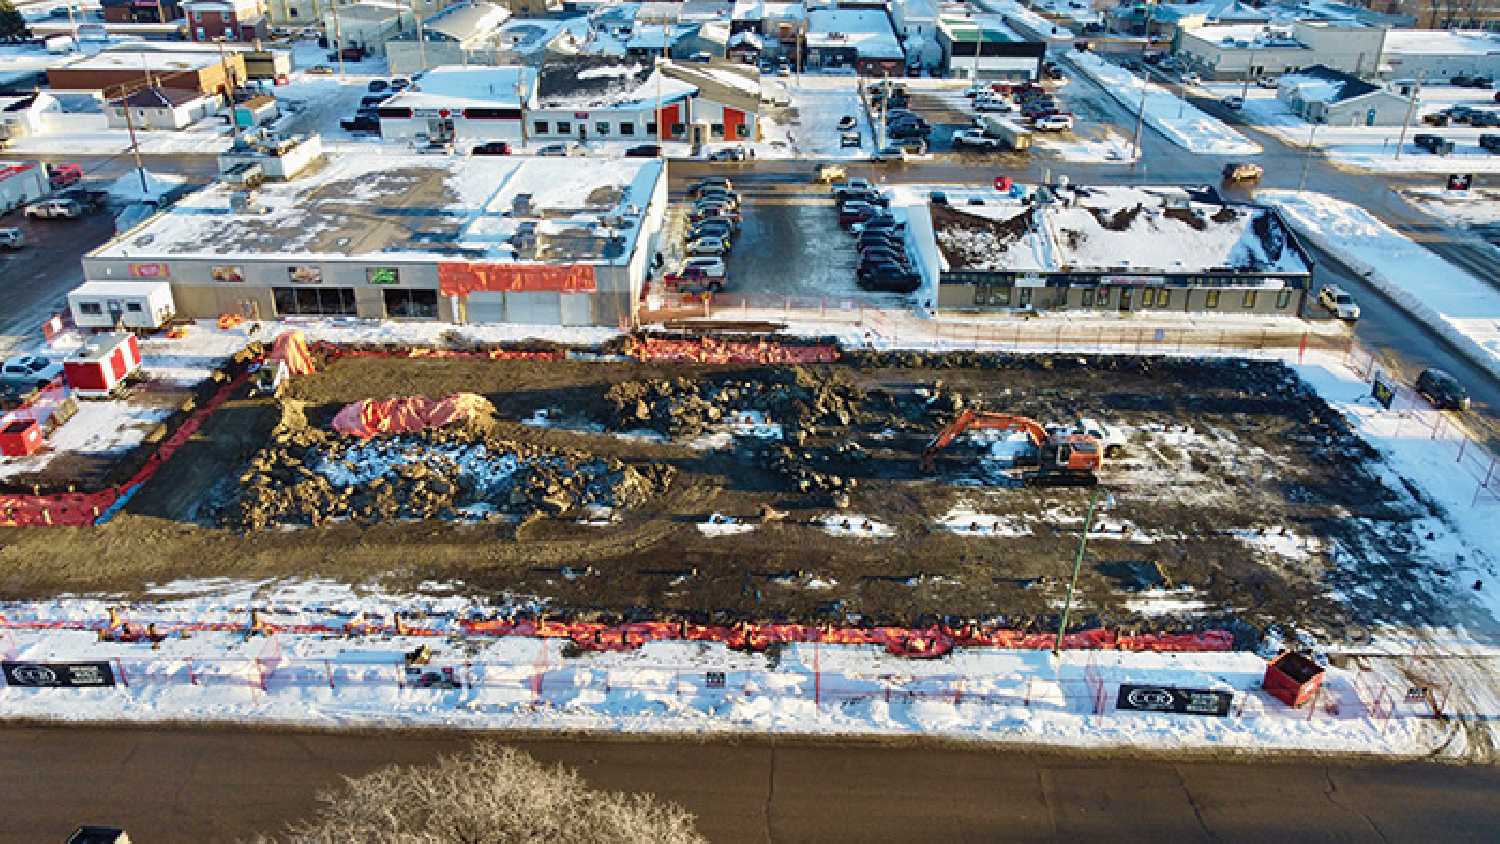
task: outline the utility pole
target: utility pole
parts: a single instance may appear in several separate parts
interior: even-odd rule
[[[422,16],[419,10],[422,0],[412,0],[412,8],[415,24],[419,55],[420,70],[424,72],[427,68],[425,29]]]
[[[1072,574],[1053,650],[1053,656],[1059,656],[1062,648],[1086,547],[1087,539],[1092,526],[1092,521],[1102,488],[1096,487],[1092,493],[1074,561]]]
[[[120,102],[125,115],[130,142],[131,149],[141,183],[143,199],[149,196],[150,192],[147,183],[143,162],[140,154],[130,106],[128,99],[132,93],[122,87],[122,94]]]
[[[1143,130],[1144,114],[1150,80],[1149,71],[1145,71],[1147,77],[1142,80],[1141,98],[1138,109],[1137,119],[1132,142],[1133,157],[1131,164],[1133,170],[1143,159],[1140,143]],[[1149,67],[1143,60],[1149,48],[1152,17],[1154,10],[1154,4],[1147,4],[1145,28],[1145,37],[1142,49],[1142,65]]]
[[[1419,74],[1411,93],[1408,108],[1406,112],[1395,153],[1394,160],[1399,160],[1408,130],[1418,101],[1424,74]]]
[[[1248,89],[1253,68],[1255,48],[1259,41],[1259,35],[1258,35],[1252,40],[1244,76],[1242,87],[1241,100],[1244,101],[1248,99]]]
[[[334,47],[337,57],[340,78],[345,77],[345,65],[342,44],[340,19],[338,11],[339,5],[336,1],[331,4],[334,20]]]
[[[665,138],[663,104],[663,72],[662,65],[665,61],[667,39],[665,25],[664,28],[662,56],[657,59],[655,70],[656,80],[656,120],[658,145],[662,144]]]
[[[1312,122],[1310,126],[1309,138],[1305,155],[1303,161],[1303,165],[1299,182],[1299,191],[1304,190],[1311,158],[1313,154],[1315,135],[1319,122]]]

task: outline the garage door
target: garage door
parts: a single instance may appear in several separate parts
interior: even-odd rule
[[[562,324],[570,326],[582,326],[594,324],[592,309],[593,294],[561,294],[561,310]]]
[[[469,323],[496,323],[505,321],[504,316],[504,293],[475,292],[470,294],[467,298],[467,318]]]
[[[504,293],[506,306],[505,321],[511,323],[542,325],[561,325],[561,294],[545,292]]]

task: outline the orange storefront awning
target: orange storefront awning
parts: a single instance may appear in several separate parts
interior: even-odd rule
[[[438,266],[440,291],[445,295],[463,296],[473,292],[556,292],[573,293],[594,292],[597,288],[593,265],[548,265],[540,264],[441,262]]]

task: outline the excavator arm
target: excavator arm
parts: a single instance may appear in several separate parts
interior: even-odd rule
[[[931,440],[923,452],[922,463],[924,471],[930,471],[938,454],[958,437],[970,429],[991,430],[1020,430],[1026,432],[1035,447],[1041,448],[1048,440],[1048,433],[1037,421],[1028,418],[1009,414],[993,413],[964,409]]]

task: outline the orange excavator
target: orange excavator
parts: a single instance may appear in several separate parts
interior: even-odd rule
[[[1038,451],[1038,468],[1023,473],[1022,480],[1028,486],[1093,486],[1098,482],[1095,472],[1102,464],[1104,447],[1096,438],[1083,434],[1052,435],[1039,423],[1032,419],[1015,415],[965,409],[932,439],[922,453],[922,467],[925,472],[933,469],[937,455],[958,437],[969,430],[1016,430],[1025,432]]]

